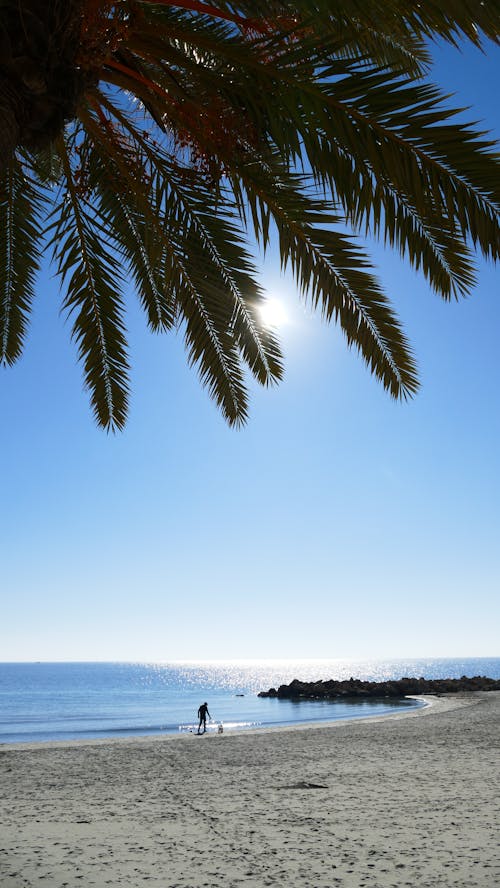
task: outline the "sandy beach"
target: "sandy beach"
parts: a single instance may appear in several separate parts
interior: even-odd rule
[[[297,728],[217,735],[145,738],[0,747],[0,883],[3,888],[101,886],[159,886],[163,888],[260,886],[374,888],[435,888],[491,888],[499,883],[499,780],[500,692],[434,698],[431,706],[404,715]]]

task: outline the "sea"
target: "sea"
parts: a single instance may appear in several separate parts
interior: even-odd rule
[[[0,663],[0,743],[35,742],[188,733],[197,731],[197,708],[206,700],[211,717],[207,726],[209,731],[234,731],[375,716],[404,711],[423,704],[412,700],[346,701],[284,700],[258,697],[258,692],[297,679],[306,681],[334,679],[388,680],[405,677],[444,678],[481,675],[500,679],[500,658],[473,659],[416,659],[370,660],[331,659],[244,660],[138,662],[60,662]]]

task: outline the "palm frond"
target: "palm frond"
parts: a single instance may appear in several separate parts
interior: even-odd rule
[[[53,211],[49,228],[58,273],[67,285],[67,292],[63,302],[63,308],[73,320],[72,333],[78,347],[79,358],[83,363],[85,384],[90,393],[92,408],[97,422],[109,431],[124,428],[128,404],[128,364],[124,332],[122,299],[119,289],[121,277],[118,261],[111,244],[106,242],[104,230],[96,228],[94,214],[75,182],[66,143],[61,136],[56,145],[65,172],[66,188],[59,203]]]
[[[151,226],[158,220],[165,239],[165,247],[170,267],[169,280],[176,270],[172,266],[178,256],[182,261],[182,275],[177,277],[173,289],[177,303],[182,313],[181,282],[188,273],[191,278],[196,269],[200,269],[196,286],[202,298],[212,287],[220,303],[216,313],[218,318],[223,311],[223,324],[233,336],[245,362],[259,381],[265,385],[281,378],[282,370],[280,350],[274,334],[259,322],[259,311],[264,298],[255,280],[255,270],[245,249],[243,237],[233,221],[234,216],[227,194],[224,199],[197,174],[183,169],[158,147],[153,148],[118,109],[113,109],[116,117],[134,139],[147,158],[152,169],[149,196],[155,206],[152,213],[141,204],[141,213],[151,214]],[[101,101],[110,109],[105,97],[101,95]]]
[[[279,345],[273,332],[260,324],[259,314],[264,302],[263,295],[255,280],[255,271],[238,227],[234,223],[237,209],[231,210],[231,200],[228,194],[217,211],[211,190],[202,188],[196,179],[186,180],[185,176],[175,176],[170,173],[169,188],[165,196],[165,220],[168,230],[173,233],[171,218],[175,218],[177,249],[184,249],[190,270],[199,266],[201,270],[200,293],[205,294],[207,285],[213,286],[220,302],[228,306],[224,323],[231,332],[246,364],[260,383],[267,385],[280,379],[282,375],[282,363]],[[187,230],[190,236],[184,244],[184,234]],[[163,187],[164,178],[158,181],[159,188]]]
[[[415,365],[408,345],[385,296],[370,270],[370,264],[361,250],[335,229],[342,220],[330,212],[326,203],[310,198],[289,184],[285,170],[279,178],[275,165],[270,176],[268,169],[254,165],[251,172],[238,170],[239,185],[244,187],[247,200],[251,205],[257,237],[262,227],[259,208],[263,202],[278,231],[282,267],[290,266],[303,293],[309,297],[315,306],[320,308],[325,318],[338,320],[350,346],[355,345],[372,371],[394,397],[406,398],[418,388]],[[279,191],[273,189],[272,183],[280,182]]]
[[[101,224],[108,230],[112,231],[116,248],[123,257],[135,283],[137,295],[145,311],[150,329],[155,332],[170,330],[176,321],[177,313],[170,280],[165,271],[164,252],[164,232],[157,215],[146,194],[150,184],[145,178],[145,173],[140,157],[127,150],[127,146],[106,120],[100,127],[90,113],[80,113],[86,125],[87,139],[85,150],[88,157],[88,186],[92,190],[94,211]]]
[[[375,184],[387,187],[433,227],[442,228],[464,240],[468,237],[489,258],[498,259],[500,248],[498,158],[493,140],[487,139],[471,125],[446,122],[457,112],[442,107],[442,97],[438,90],[427,85],[404,85],[389,73],[363,69],[343,61],[328,69],[329,82],[301,84],[284,70],[280,79],[267,84],[264,95],[271,96],[276,113],[272,116],[269,98],[269,133],[274,143],[289,163],[297,163],[304,156],[319,181],[336,190],[335,172],[325,164],[324,148],[327,143],[333,156],[340,154],[352,158],[364,180],[367,171]],[[364,194],[365,222],[372,210],[369,187]],[[293,120],[292,136],[284,129],[282,123],[284,119]],[[357,213],[363,205],[358,202]]]
[[[11,365],[18,359],[22,352],[35,291],[35,281],[40,262],[41,220],[43,197],[42,192],[25,172],[20,161],[14,160],[1,175],[0,182],[0,363]]]
[[[30,163],[34,172],[41,183],[49,187],[58,183],[63,175],[63,166],[60,157],[54,144],[50,143],[49,145],[30,154]]]
[[[356,232],[382,239],[384,243],[398,250],[402,258],[407,258],[416,270],[422,270],[432,289],[445,299],[467,295],[473,288],[475,281],[474,267],[471,255],[462,237],[447,226],[446,219],[437,220],[432,213],[432,201],[419,213],[406,194],[397,191],[392,182],[374,176],[371,166],[360,156],[354,158],[339,146],[331,143],[318,134],[318,142],[315,148],[315,180],[320,186],[327,183],[334,200],[341,206],[346,220]]]
[[[405,399],[415,393],[418,388],[416,368],[408,343],[380,286],[369,270],[370,265],[363,252],[338,231],[318,227],[319,216],[314,227],[291,223],[289,218],[279,218],[278,212],[274,211],[273,217],[278,227],[283,267],[290,265],[303,292],[308,295],[315,307],[320,307],[326,320],[334,318],[339,324],[345,335],[349,346],[355,346],[372,372],[395,398]],[[339,218],[330,221],[338,224]]]
[[[211,27],[208,22],[196,29],[192,39],[198,51],[215,53],[219,46],[218,64],[205,68],[187,52],[184,64],[194,84],[194,97],[189,90],[180,110],[168,102],[164,112],[172,129],[183,128],[189,120],[193,137],[207,148],[206,135],[198,131],[197,118],[204,119],[198,108],[209,101],[207,91],[211,87],[224,95],[229,107],[235,110],[244,95],[246,119],[260,137],[265,129],[284,157],[297,164],[304,152],[313,171],[322,172],[318,157],[319,138],[333,147],[364,163],[379,184],[388,183],[393,193],[400,195],[420,214],[429,214],[430,205],[434,210],[434,227],[444,226],[452,233],[457,226],[462,236],[470,235],[488,257],[498,256],[498,193],[491,193],[491,184],[496,180],[497,158],[491,140],[486,140],[471,126],[446,122],[457,112],[444,108],[440,92],[427,84],[408,86],[390,70],[385,71],[337,57],[322,73],[321,82],[300,78],[301,65],[311,65],[311,46],[319,47],[314,36],[291,48],[284,58],[264,64],[232,35],[221,44],[222,25]],[[190,32],[182,20],[172,27],[177,41],[187,40]],[[339,38],[329,51],[327,39],[320,46],[325,58],[339,54]],[[233,67],[239,57],[238,70]]]

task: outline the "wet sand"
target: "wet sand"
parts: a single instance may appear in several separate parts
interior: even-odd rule
[[[432,706],[397,716],[248,733],[0,746],[0,883],[3,888],[63,888],[116,886],[178,888],[224,888],[274,886],[278,888],[435,888],[492,888],[500,882],[499,837],[499,775],[500,691],[435,698]]]

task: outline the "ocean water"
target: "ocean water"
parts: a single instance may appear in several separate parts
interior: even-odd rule
[[[256,660],[114,663],[0,663],[0,743],[77,739],[187,732],[197,729],[196,713],[200,704],[207,700],[212,719],[208,730],[216,730],[221,722],[226,732],[256,727],[277,726],[386,714],[421,704],[410,701],[345,702],[297,701],[258,698],[258,692],[298,678],[302,680],[335,679],[389,680],[409,676],[439,678],[479,675],[500,678],[500,658],[490,659],[344,660]]]

